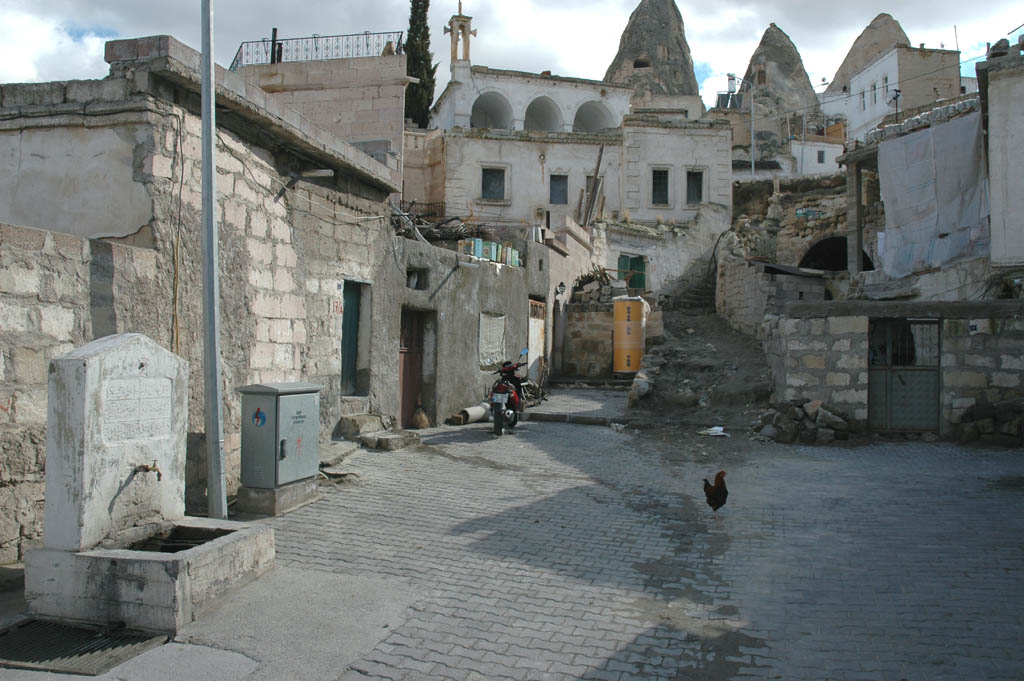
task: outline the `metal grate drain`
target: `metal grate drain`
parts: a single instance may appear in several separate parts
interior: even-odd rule
[[[125,631],[111,632],[100,629],[77,627],[38,620],[26,620],[0,631],[0,667],[6,667],[96,676],[144,652],[167,642],[168,636],[133,633]]]

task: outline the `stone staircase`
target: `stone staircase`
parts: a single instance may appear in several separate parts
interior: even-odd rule
[[[673,305],[676,309],[687,310],[687,309],[694,310],[713,311],[715,308],[715,282],[704,279],[681,291],[674,297]]]
[[[343,437],[346,441],[358,443],[364,448],[388,451],[393,451],[420,443],[420,434],[410,431],[393,429],[390,424],[391,419],[369,411],[369,399],[365,397],[343,397],[341,403],[341,417],[334,433],[335,437]]]

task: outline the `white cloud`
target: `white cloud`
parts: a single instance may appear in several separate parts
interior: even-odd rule
[[[1022,22],[1017,2],[994,0],[984,7],[967,7],[953,0],[909,0],[899,3],[869,0],[859,3],[813,2],[809,0],[725,0],[697,5],[678,1],[694,63],[708,63],[712,74],[699,84],[705,103],[711,103],[717,91],[726,89],[726,72],[742,73],[768,24],[773,21],[794,40],[813,84],[832,77],[856,36],[879,11],[891,11],[914,43],[955,47],[954,23],[965,58],[975,56],[986,42],[993,42]],[[126,37],[169,34],[194,47],[199,47],[199,0],[177,2],[125,0],[0,0],[0,82],[31,81],[102,77],[107,71],[98,32]],[[495,68],[532,71],[550,69],[558,75],[601,79],[617,50],[619,38],[639,0],[464,0],[464,12],[473,16],[479,35],[472,42],[472,62]],[[215,41],[217,62],[227,66],[240,42],[265,37],[275,25],[285,37],[407,29],[409,0],[306,0],[299,11],[276,0],[216,0]],[[431,41],[438,67],[438,95],[449,76],[449,38],[441,30],[457,7],[456,0],[433,0],[430,9]]]
[[[4,26],[0,47],[0,83],[45,81],[104,77],[107,72],[107,66],[103,59],[103,46],[106,39],[87,32],[77,41],[63,28],[44,18],[18,11],[0,9],[0,25]]]

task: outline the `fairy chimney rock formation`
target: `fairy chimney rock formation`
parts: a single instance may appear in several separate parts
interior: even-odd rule
[[[873,19],[856,40],[826,90],[826,94],[839,94],[848,91],[851,78],[879,55],[898,44],[909,45],[909,39],[898,22],[890,14],[882,13]]]
[[[797,49],[786,33],[772,23],[765,32],[759,45],[752,56],[744,78],[746,82],[754,84],[755,100],[758,115],[767,116],[797,113],[820,113],[818,100]]]
[[[699,91],[690,50],[686,41],[683,20],[674,0],[642,0],[633,12],[621,37],[618,53],[607,70],[604,81],[631,86],[639,97],[650,95],[698,95]]]

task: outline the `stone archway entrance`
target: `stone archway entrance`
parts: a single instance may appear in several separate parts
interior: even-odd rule
[[[847,238],[838,236],[824,239],[818,242],[809,248],[799,263],[799,267],[829,271],[848,271]],[[861,271],[874,270],[874,265],[867,253],[862,251]]]

